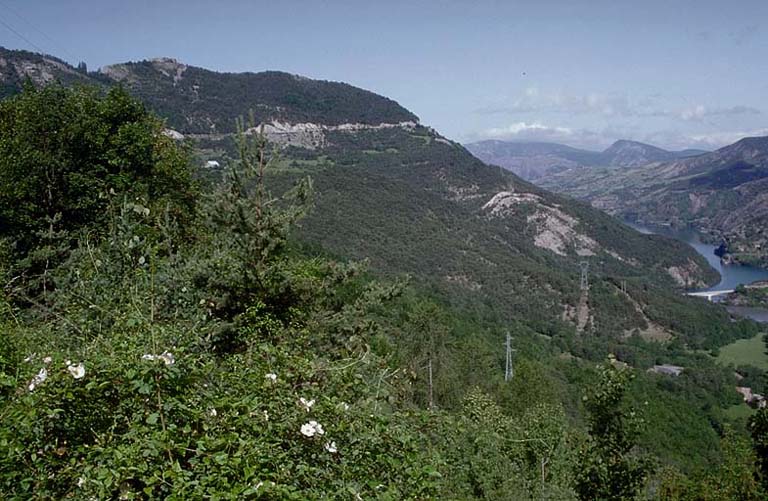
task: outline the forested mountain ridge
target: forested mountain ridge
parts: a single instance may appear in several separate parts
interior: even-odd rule
[[[595,206],[614,214],[638,219],[653,224],[670,224],[674,226],[693,226],[714,240],[725,244],[724,249],[731,258],[741,261],[765,264],[768,257],[765,250],[768,239],[765,229],[768,222],[768,199],[765,194],[768,183],[768,137],[746,138],[711,153],[669,162],[657,163],[623,172],[597,168],[563,172],[540,180],[540,184],[544,187],[590,201]]]
[[[233,132],[235,120],[243,115],[243,110],[251,110],[257,123],[286,122],[293,124],[306,123],[335,126],[346,124],[378,125],[384,123],[417,122],[418,118],[391,100],[347,84],[315,80],[282,72],[272,71],[257,73],[220,73],[185,65],[171,59],[162,59],[114,65],[103,68],[99,71],[114,81],[124,84],[138,97],[154,110],[168,119],[169,125],[183,133]]]
[[[627,140],[618,140],[602,152],[586,150],[555,143],[486,140],[467,144],[467,149],[479,158],[487,163],[501,166],[528,180],[533,180],[567,170],[595,166],[622,168],[632,168],[655,162],[695,156],[707,152],[699,150],[670,151],[640,142]]]
[[[17,92],[26,78],[40,85],[57,79],[65,83],[81,82],[102,85],[122,84],[156,112],[167,119],[169,127],[184,133],[231,133],[235,131],[235,120],[251,111],[257,123],[311,124],[328,126],[397,124],[403,122],[418,122],[418,117],[389,99],[344,83],[315,80],[283,72],[271,71],[256,73],[219,73],[183,64],[173,59],[164,58],[110,65],[90,73],[77,70],[61,60],[23,51],[12,51],[0,47],[0,81],[4,87],[1,96]]]

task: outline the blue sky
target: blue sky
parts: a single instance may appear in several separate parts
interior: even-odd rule
[[[0,0],[0,46],[45,51],[73,63],[83,60],[92,69],[111,63],[165,56],[174,57],[186,63],[221,71],[282,70],[322,79],[343,81],[392,97],[449,138],[465,142],[478,139],[547,140],[600,149],[619,137],[645,141],[670,148],[723,146],[745,135],[768,135],[768,0],[674,0],[402,1],[328,0],[324,1],[66,0]]]

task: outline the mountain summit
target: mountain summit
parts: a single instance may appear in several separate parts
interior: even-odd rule
[[[170,126],[183,133],[221,133],[234,132],[235,120],[243,115],[243,110],[252,110],[256,123],[309,123],[330,126],[350,124],[379,125],[383,123],[418,122],[418,117],[392,100],[345,83],[317,80],[278,71],[268,71],[256,73],[221,73],[186,65],[168,57],[113,65],[102,68],[99,74],[124,85],[156,111],[167,118]]]
[[[24,80],[29,79],[36,84],[46,84],[57,80],[63,83],[89,83],[95,85],[123,85],[156,112],[167,119],[169,126],[183,134],[234,133],[236,120],[252,111],[256,123],[270,124],[274,122],[296,124],[310,123],[323,126],[396,124],[405,122],[418,123],[418,117],[390,99],[345,83],[317,80],[278,71],[268,71],[256,73],[221,73],[187,65],[171,58],[161,58],[106,66],[95,72],[82,72],[51,56],[0,48],[0,97],[18,92]]]
[[[655,162],[671,160],[678,157],[677,153],[669,151],[647,144],[635,141],[627,140],[618,140],[602,152],[603,161],[606,165],[622,167],[635,167]]]

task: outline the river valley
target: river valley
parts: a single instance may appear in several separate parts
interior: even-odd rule
[[[720,273],[721,279],[717,284],[705,289],[701,289],[700,292],[734,289],[740,285],[745,285],[762,280],[768,280],[768,269],[748,265],[730,264],[723,264],[720,259],[715,253],[716,246],[702,242],[699,234],[692,230],[679,230],[666,227],[645,226],[630,222],[625,223],[643,234],[659,234],[680,240],[688,244],[706,259],[712,267]],[[727,309],[734,314],[750,318],[760,322],[768,322],[768,309],[761,308],[732,306]]]

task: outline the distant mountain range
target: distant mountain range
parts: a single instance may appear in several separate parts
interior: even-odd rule
[[[590,201],[594,206],[614,214],[641,220],[648,223],[678,226],[692,226],[708,234],[714,241],[722,241],[727,249],[727,256],[740,261],[768,264],[768,137],[753,137],[744,139],[710,153],[672,161],[654,163],[630,169],[587,168],[569,170],[537,180],[544,187]]]
[[[528,180],[534,180],[569,169],[598,166],[607,167],[634,167],[654,162],[659,162],[694,156],[705,153],[707,151],[690,149],[681,151],[668,151],[651,145],[629,140],[619,140],[602,152],[579,149],[557,143],[537,142],[517,142],[492,140],[469,143],[464,146],[478,158],[489,164],[501,166]]]
[[[0,84],[6,96],[18,92],[26,78],[42,85],[56,80],[105,86],[122,84],[168,121],[169,134],[189,142],[201,166],[212,160],[223,166],[237,158],[234,119],[253,111],[255,122],[280,149],[281,160],[268,181],[275,192],[289,188],[299,176],[312,176],[315,188],[315,208],[303,223],[302,238],[332,254],[354,259],[368,258],[376,273],[400,275],[406,273],[452,303],[471,308],[489,305],[497,316],[518,326],[518,331],[556,336],[578,330],[597,334],[583,343],[621,343],[633,333],[653,339],[679,337],[684,344],[696,347],[714,346],[728,337],[731,328],[727,313],[678,294],[680,288],[701,286],[717,278],[704,259],[684,244],[664,237],[642,235],[587,204],[548,192],[476,159],[465,148],[419,123],[416,115],[387,98],[341,83],[319,81],[279,72],[232,74],[218,73],[166,59],[111,65],[97,72],[82,72],[55,58],[18,51],[0,50]],[[589,260],[590,285],[588,301],[580,290],[579,262]],[[627,162],[620,144],[611,150],[617,161]],[[680,311],[685,318],[702,319],[682,324],[669,311]],[[569,152],[582,166],[590,163],[575,150]]]

